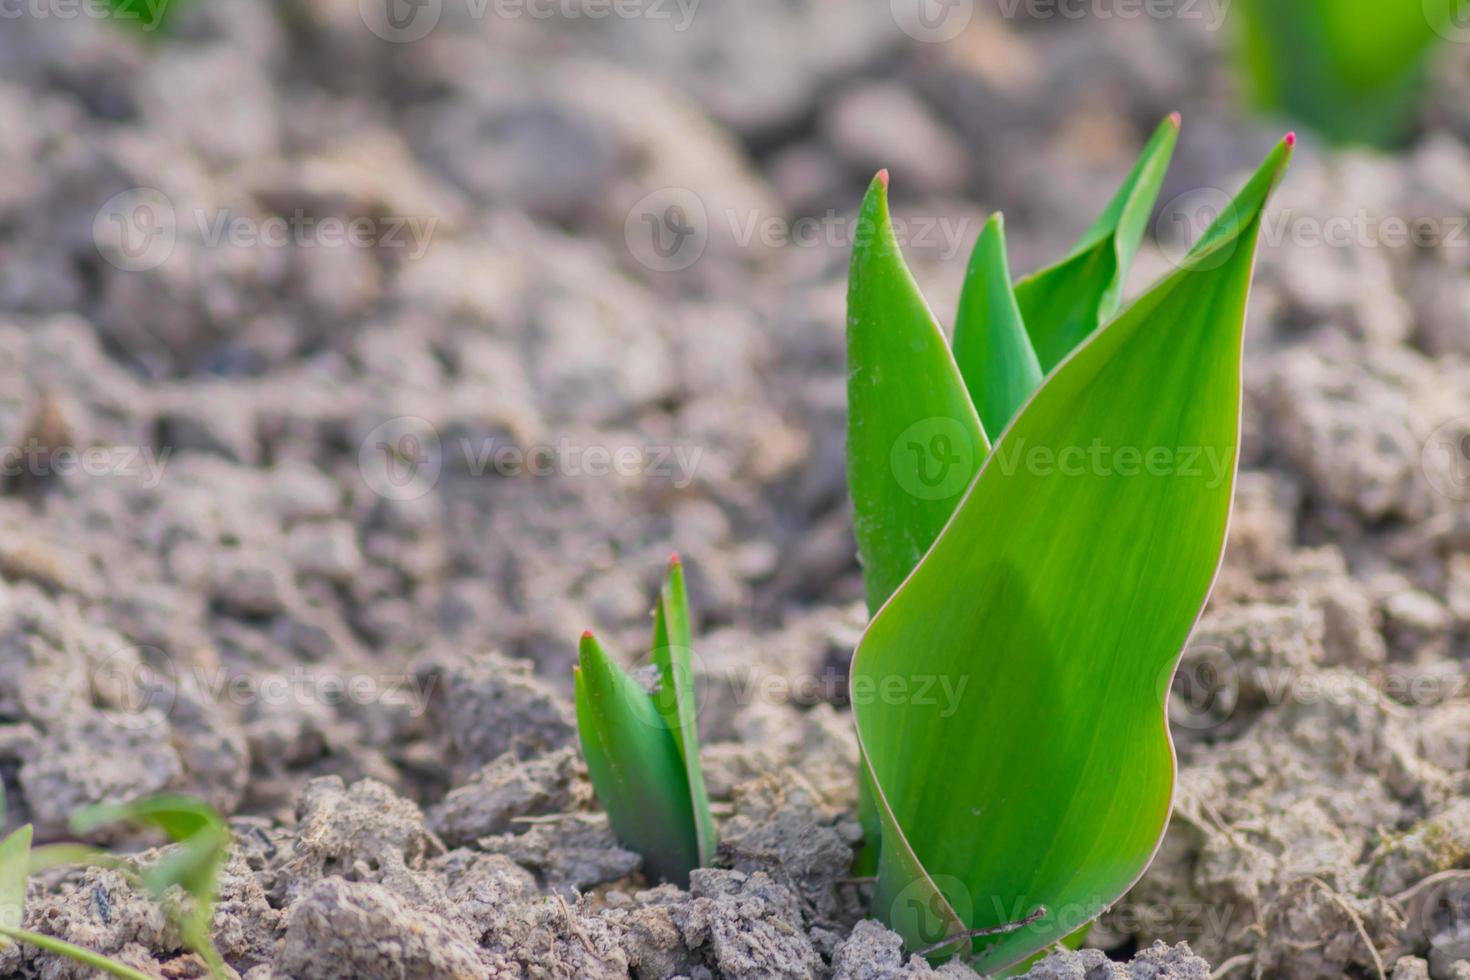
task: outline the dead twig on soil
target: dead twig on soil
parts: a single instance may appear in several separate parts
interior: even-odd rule
[[[1371,954],[1379,980],[1387,980],[1387,974],[1381,957],[1369,935],[1362,919],[1331,886],[1317,876],[1308,876],[1308,880],[1320,888],[1348,917]]]
[[[1210,980],[1219,980],[1237,968],[1249,964],[1253,958],[1252,954],[1242,953],[1225,960],[1210,974]]]
[[[987,936],[1005,934],[1017,931],[1038,921],[1048,913],[1046,906],[1038,906],[1035,910],[1021,920],[996,926],[966,931],[914,951],[917,956],[924,957],[962,941],[970,941]]]

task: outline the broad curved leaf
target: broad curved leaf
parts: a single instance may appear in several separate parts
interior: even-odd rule
[[[965,931],[1011,923],[1044,907],[1046,916],[1024,930],[974,943],[981,972],[1007,967],[1071,933],[1122,895],[1145,869],[1163,833],[1172,802],[1175,766],[1165,713],[1168,683],[1218,567],[1230,505],[1239,423],[1243,320],[1263,207],[1290,158],[1291,138],[1281,144],[1184,264],[1082,345],[1050,375],[1013,421],[933,548],[870,624],[854,657],[850,685],[862,754],[876,788],[883,835],[874,907],[918,950],[938,935],[957,937],[952,952],[966,952]]]

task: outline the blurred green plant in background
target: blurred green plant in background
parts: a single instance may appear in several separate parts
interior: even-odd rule
[[[1470,3],[1465,0],[1239,0],[1237,55],[1250,98],[1258,108],[1279,112],[1305,124],[1330,141],[1341,144],[1358,143],[1388,148],[1402,144],[1413,132],[1420,97],[1424,93],[1432,57],[1440,42],[1464,33],[1470,41]]]
[[[114,20],[146,33],[155,33],[167,29],[178,7],[182,5],[183,0],[104,0]]]

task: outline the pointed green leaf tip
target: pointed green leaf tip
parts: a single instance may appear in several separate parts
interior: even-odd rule
[[[886,174],[880,174],[871,184],[860,212],[850,274],[847,326],[848,383],[847,476],[852,499],[854,527],[870,611],[877,610],[932,544],[991,448],[944,335],[925,302],[903,258],[889,213]]]
[[[1015,287],[1017,302],[1043,373],[1047,373],[1118,310],[1128,272],[1147,229],[1148,221],[1177,143],[1181,120],[1176,112],[1161,123],[1117,194],[1067,257],[1059,263],[1020,280]]]
[[[659,689],[650,695],[606,653],[591,632],[584,633],[579,646],[579,666],[575,673],[576,712],[580,739],[593,786],[608,815],[613,831],[624,844],[644,857],[648,876],[687,887],[690,870],[713,862],[716,838],[699,757],[690,618],[682,565],[676,556],[671,560],[655,611],[652,659],[659,672]]]
[[[1283,141],[1182,265],[1086,341],[1048,376],[1011,424],[935,545],[873,620],[853,657],[850,692],[863,757],[883,831],[873,908],[916,950],[953,938],[937,955],[975,955],[971,965],[982,973],[1006,968],[1074,931],[1125,893],[1152,860],[1171,809],[1176,767],[1165,712],[1169,681],[1218,568],[1230,505],[1239,433],[1241,348],[1245,310],[1263,210],[1291,155],[1291,139]],[[1008,933],[968,940],[967,932],[1021,921],[1040,910],[1039,921]]]
[[[975,247],[961,296],[953,343],[954,355],[987,433],[1000,435],[1014,414],[1040,383],[1043,375],[1017,304],[1010,277],[1002,216],[998,213],[989,219]]]
[[[692,631],[687,592],[682,564],[677,554],[671,557],[654,614],[653,660],[659,669],[660,687],[654,699],[668,729],[673,735],[684,765],[693,812],[700,866],[712,865],[715,854],[715,832],[700,761],[695,688],[692,667]]]

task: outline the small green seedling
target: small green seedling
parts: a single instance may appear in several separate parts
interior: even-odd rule
[[[1264,206],[1287,165],[1296,138],[1287,136],[1176,269],[1120,313],[1121,290],[1174,146],[1179,120],[1173,116],[1160,127],[1117,196],[1066,260],[1012,284],[1000,219],[987,223],[971,260],[951,347],[906,268],[888,213],[886,172],[869,188],[852,262],[848,314],[848,467],[856,532],[872,619],[852,659],[851,695],[862,760],[864,866],[877,873],[873,911],[903,936],[908,949],[936,958],[961,956],[982,973],[1007,969],[1082,928],[1131,887],[1151,860],[1171,812],[1175,765],[1165,710],[1173,671],[1219,566],[1231,500],[1239,430],[1241,347],[1246,304]]]
[[[578,667],[574,670],[576,714],[580,738],[594,790],[607,811],[613,832],[631,849],[643,856],[649,877],[687,887],[691,870],[712,863],[715,845],[714,827],[700,763],[694,684],[691,662],[691,626],[683,569],[677,555],[671,559],[654,614],[652,660],[658,671],[658,688],[650,694],[612,659],[589,630],[580,638]]]
[[[142,882],[152,895],[160,898],[172,886],[178,886],[191,901],[181,913],[177,924],[185,945],[203,959],[216,980],[227,977],[227,967],[212,942],[211,931],[218,890],[218,876],[227,859],[232,836],[227,824],[213,807],[196,798],[172,794],[160,794],[121,804],[100,804],[85,808],[72,817],[73,830],[83,834],[107,824],[122,822],[160,830],[179,847],[142,873]]]
[[[194,798],[164,794],[116,805],[104,804],[86,808],[73,816],[73,828],[81,834],[109,822],[125,821],[162,829],[180,848],[142,873],[141,882],[157,898],[173,885],[179,885],[193,903],[177,923],[186,946],[203,958],[214,978],[222,980],[230,974],[209,936],[217,892],[217,876],[225,860],[230,839],[228,827],[212,807]],[[28,823],[0,842],[0,936],[5,940],[26,943],[127,980],[151,980],[147,974],[59,938],[21,929],[27,880],[33,871],[70,864],[97,864],[126,870],[125,860],[84,845],[58,844],[31,850],[32,828]]]
[[[1408,137],[1414,127],[1417,104],[1424,91],[1431,57],[1443,38],[1470,37],[1470,3],[1465,0],[1241,0],[1237,25],[1237,53],[1241,74],[1256,105],[1294,117],[1334,142],[1393,147]]]
[[[32,827],[27,823],[0,841],[0,938],[0,946],[12,942],[28,944],[125,980],[152,980],[148,975],[93,951],[50,935],[21,929],[26,893],[26,884],[31,870],[32,856]]]

